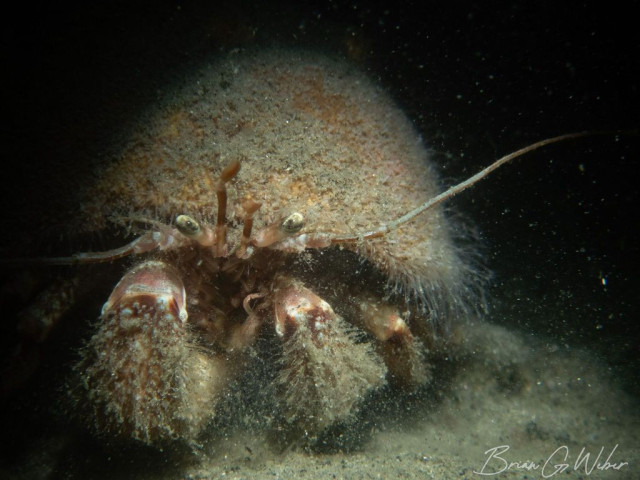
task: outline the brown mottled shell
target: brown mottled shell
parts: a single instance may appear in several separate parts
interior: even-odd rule
[[[254,231],[293,212],[302,213],[306,222],[300,233],[329,232],[338,235],[363,233],[392,221],[439,192],[435,174],[422,141],[407,118],[384,91],[351,65],[319,55],[275,52],[229,56],[226,60],[200,69],[186,76],[184,83],[169,89],[122,148],[118,158],[103,172],[98,183],[88,190],[83,210],[89,214],[87,224],[92,231],[105,227],[108,218],[138,215],[171,223],[179,214],[188,214],[203,222],[214,223],[216,208],[215,182],[222,168],[235,159],[242,159],[242,169],[229,186],[230,240],[236,242],[242,228],[242,202],[249,198],[263,204],[255,216]],[[450,230],[441,210],[435,208],[382,238],[346,246],[361,253],[390,276],[390,282],[424,298],[424,289],[454,288],[462,283],[464,266],[453,246]]]

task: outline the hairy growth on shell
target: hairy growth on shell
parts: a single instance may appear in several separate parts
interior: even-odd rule
[[[423,143],[410,122],[384,91],[347,63],[318,55],[277,50],[236,56],[196,70],[167,91],[126,143],[119,146],[116,160],[104,170],[100,181],[86,190],[84,226],[93,232],[106,228],[110,219],[149,218],[166,223],[185,213],[199,221],[214,220],[217,207],[215,184],[220,171],[233,160],[242,159],[242,168],[229,187],[230,224],[228,229],[229,243],[240,243],[244,201],[251,200],[262,204],[253,216],[254,232],[296,211],[306,220],[299,234],[325,232],[336,236],[354,234],[378,228],[440,192],[436,176]],[[431,313],[432,318],[447,316],[449,311],[463,311],[459,307],[470,302],[468,293],[475,289],[475,268],[463,258],[454,243],[455,229],[440,207],[421,215],[382,238],[344,245],[366,258],[388,277],[389,293],[399,293]]]

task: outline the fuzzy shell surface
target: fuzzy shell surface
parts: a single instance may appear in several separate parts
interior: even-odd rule
[[[361,234],[394,220],[440,192],[425,146],[409,120],[382,89],[349,63],[316,54],[271,50],[255,53],[230,55],[221,61],[198,68],[161,94],[157,105],[141,118],[138,126],[118,150],[115,160],[101,172],[98,182],[87,189],[83,206],[84,225],[92,232],[105,228],[111,218],[143,217],[170,223],[180,214],[188,214],[207,224],[215,223],[216,202],[215,183],[222,168],[234,160],[242,160],[241,171],[229,185],[229,241],[237,243],[242,227],[242,201],[250,198],[263,204],[255,216],[254,231],[295,211],[306,218],[302,233],[326,232],[337,235]],[[380,239],[346,245],[372,261],[389,279],[389,284],[425,298],[425,291],[454,290],[465,281],[465,266],[452,241],[452,229],[441,209],[432,209]]]

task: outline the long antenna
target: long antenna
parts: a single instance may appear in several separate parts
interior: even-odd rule
[[[436,206],[477,183],[499,167],[513,159],[521,156],[550,144],[560,142],[566,140],[593,134],[595,132],[589,131],[566,134],[542,140],[522,148],[499,159],[484,169],[460,183],[451,187],[438,195],[430,199],[401,217],[387,224],[381,226],[376,229],[360,235],[354,235],[338,237],[332,239],[332,243],[343,243],[360,241],[373,238],[381,237],[403,225],[422,213]]]

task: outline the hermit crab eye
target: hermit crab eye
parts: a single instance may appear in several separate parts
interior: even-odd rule
[[[196,220],[191,217],[187,215],[179,215],[176,219],[176,226],[179,231],[186,236],[193,237],[197,235],[201,232],[201,228],[199,224]]]
[[[281,229],[284,233],[288,234],[292,234],[297,232],[301,230],[304,225],[304,218],[302,214],[297,212],[294,212],[283,220],[281,224]]]

